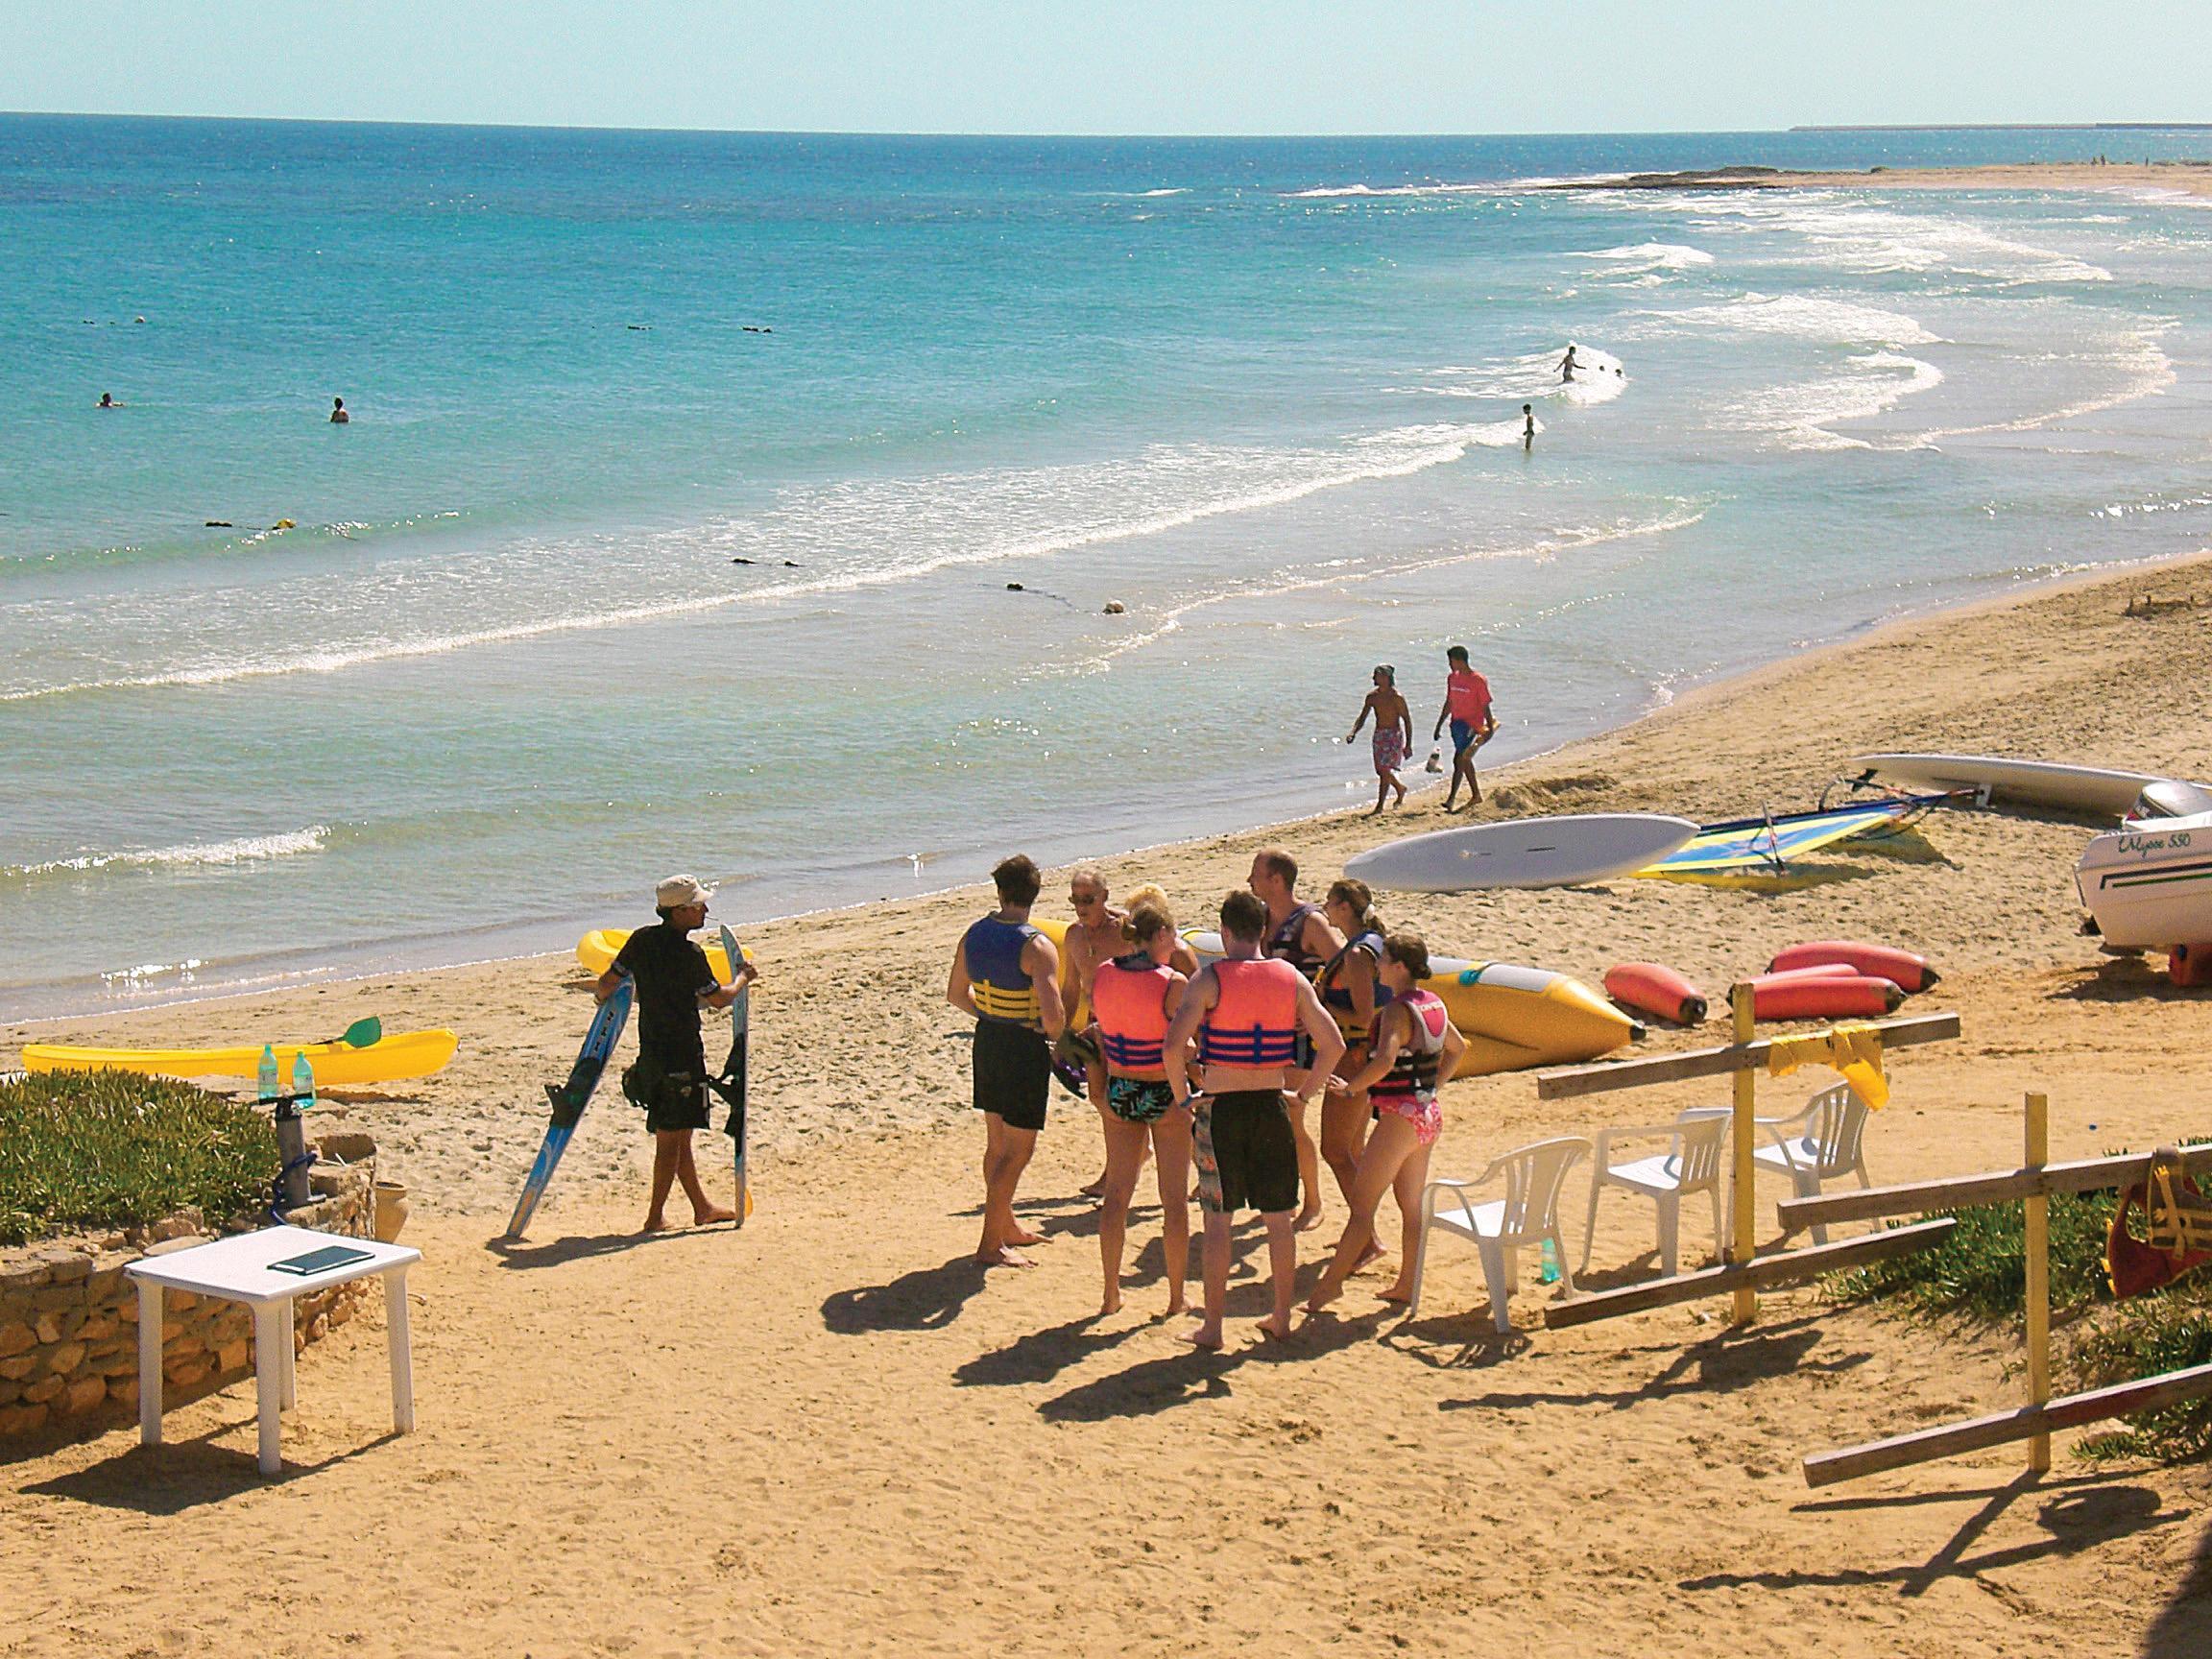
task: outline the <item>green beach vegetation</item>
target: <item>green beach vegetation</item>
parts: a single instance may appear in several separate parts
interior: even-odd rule
[[[2109,1190],[2051,1197],[2049,1261],[2054,1337],[2054,1368],[2064,1391],[2087,1390],[2212,1361],[2212,1269],[2198,1271],[2155,1293],[2115,1301],[2104,1275],[2104,1253],[2118,1192]],[[1960,1225],[1938,1245],[1831,1278],[1829,1289],[1846,1301],[1896,1300],[1917,1316],[2017,1327],[2023,1316],[2026,1279],[2024,1206],[2015,1202],[1936,1213],[1957,1217]],[[2177,1460],[2212,1451],[2212,1401],[2202,1400],[2123,1419],[2119,1427],[2086,1436],[2077,1444],[2076,1455],[2091,1458],[2132,1456]]]
[[[55,1071],[0,1083],[0,1245],[19,1244],[68,1230],[144,1226],[190,1206],[215,1221],[247,1214],[266,1199],[278,1158],[274,1129],[264,1113],[180,1081],[114,1071]]]

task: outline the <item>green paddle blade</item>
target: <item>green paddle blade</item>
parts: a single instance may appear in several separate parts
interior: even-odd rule
[[[373,1046],[381,1041],[382,1033],[380,1018],[368,1017],[349,1025],[337,1041],[347,1046],[358,1048]]]

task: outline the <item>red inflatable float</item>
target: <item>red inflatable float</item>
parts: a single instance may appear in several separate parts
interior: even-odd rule
[[[1885,977],[1839,971],[1830,976],[1790,974],[1763,976],[1752,980],[1754,1019],[1764,1021],[1877,1017],[1894,1012],[1905,996],[1898,984]]]
[[[1684,975],[1663,965],[1646,962],[1619,964],[1607,972],[1602,982],[1608,996],[1624,1007],[1680,1024],[1691,1025],[1701,1023],[1708,1015],[1708,999]]]
[[[1923,991],[1937,982],[1938,974],[1925,957],[1898,949],[1856,941],[1825,940],[1791,946],[1776,955],[1769,964],[1769,974],[1808,968],[1828,967],[1843,973],[1876,976],[1890,980],[1906,993]]]

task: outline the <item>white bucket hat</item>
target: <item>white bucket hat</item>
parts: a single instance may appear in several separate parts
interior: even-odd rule
[[[678,875],[658,882],[656,890],[656,904],[662,910],[673,910],[695,904],[704,905],[711,899],[711,892],[693,876]]]

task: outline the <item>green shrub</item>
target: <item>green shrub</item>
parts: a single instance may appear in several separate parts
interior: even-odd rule
[[[114,1071],[57,1071],[0,1083],[0,1244],[15,1244],[60,1231],[146,1225],[185,1207],[197,1207],[213,1222],[241,1215],[266,1203],[278,1161],[274,1126],[261,1112],[180,1082]]]
[[[2084,1334],[2068,1353],[2069,1366],[2085,1387],[2104,1386],[2212,1361],[2212,1269],[2203,1269],[2160,1292],[2118,1304],[2118,1317]],[[2212,1449],[2212,1400],[2199,1400],[2122,1419],[2126,1427],[2091,1436],[2080,1444],[2080,1454],[2092,1457],[2137,1455],[2163,1458],[2201,1455]]]
[[[1955,1215],[1959,1224],[1940,1244],[1836,1276],[1832,1287],[1846,1301],[1897,1295],[1926,1314],[1962,1313],[1984,1320],[2020,1319],[2025,1296],[2025,1206],[2015,1202],[1941,1213]],[[2109,1190],[2054,1196],[2049,1201],[2049,1268],[2053,1305],[2062,1309],[2110,1298],[2102,1268],[2104,1243],[2117,1194]]]
[[[2212,1267],[2156,1293],[2113,1303],[2102,1261],[2118,1192],[2107,1190],[2076,1195],[2056,1195],[2049,1200],[2051,1293],[2055,1310],[2104,1306],[2063,1349],[2058,1358],[2068,1391],[2104,1386],[2212,1361]],[[1960,1315],[2019,1327],[2025,1298],[2025,1207],[2016,1202],[1956,1211],[1959,1226],[1937,1245],[1831,1278],[1830,1288],[1846,1301],[1895,1296],[1925,1316]],[[2123,1418],[2124,1427],[2087,1437],[2077,1446],[2077,1455],[2092,1458],[2126,1456],[2176,1459],[2212,1452],[2212,1399]]]

